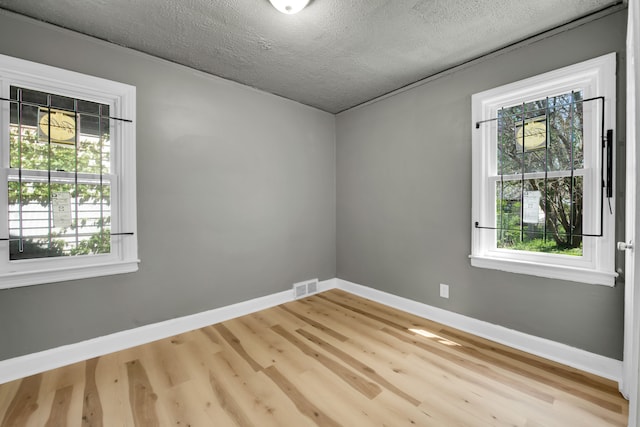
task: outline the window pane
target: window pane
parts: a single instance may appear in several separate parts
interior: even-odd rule
[[[50,105],[52,108],[68,110],[75,111],[74,99],[67,97],[55,95],[51,94],[50,97]]]
[[[77,100],[77,110],[80,112],[84,113],[88,113],[98,115],[100,112],[99,104],[93,102],[81,100]]]
[[[498,125],[497,156],[498,174],[506,175],[550,171],[577,169],[584,168],[583,145],[583,117],[582,92],[570,92],[555,97],[545,98],[519,105],[501,109],[498,113]]]
[[[520,105],[509,109],[503,109],[498,112],[498,130],[497,153],[498,174],[503,175],[522,173],[522,149],[517,147],[514,137],[516,134],[517,122],[521,122]]]
[[[570,178],[529,179],[524,175],[522,181],[511,179],[498,183],[496,211],[498,233],[497,244],[499,248],[530,251],[582,255],[582,177]],[[498,116],[497,164],[501,175],[514,175],[540,172],[567,171],[584,167],[583,144],[583,113],[581,92],[570,92],[550,98],[543,98],[519,105],[501,109]]]
[[[108,106],[103,104],[54,95],[22,88],[11,87],[16,97],[23,99],[23,103],[11,102],[10,123],[10,164],[12,168],[35,170],[76,172],[81,173],[106,174],[110,173],[110,156]],[[51,102],[52,108],[47,107],[47,102]],[[100,113],[107,116],[101,119]],[[72,111],[77,107],[79,112]]]
[[[496,212],[497,248],[582,256],[583,190],[583,177],[552,179],[531,179],[523,181],[513,181],[497,182],[496,193],[497,197]]]
[[[547,197],[546,218],[546,224],[547,240],[552,239],[555,243],[554,251],[571,255],[582,255],[583,214],[583,177],[551,179],[547,181],[546,190]]]
[[[496,190],[497,199],[496,214],[497,222],[496,226],[497,230],[497,248],[508,248],[520,240],[521,208],[521,186],[520,182],[512,181],[506,181],[504,182],[498,182]]]
[[[22,102],[40,105],[40,106],[44,106],[48,105],[48,98],[47,93],[35,90],[23,88],[15,88],[16,92],[16,99],[21,100]]]
[[[63,252],[60,241],[54,240],[50,241],[46,239],[25,238],[22,242],[22,247],[17,239],[10,241],[10,260],[30,259],[61,256]]]
[[[22,102],[11,102],[10,119],[10,166],[21,171],[17,177],[15,173],[8,183],[9,204],[10,260],[110,253],[110,184],[107,176],[110,172],[110,134],[109,119],[100,117],[101,112],[108,114],[108,106],[95,103],[22,88],[11,87],[12,98]]]
[[[101,186],[97,184],[77,184],[69,183],[23,182],[21,186],[16,182],[9,182],[9,224],[11,241],[10,246],[10,260],[35,258],[110,253],[110,187],[107,183]]]
[[[583,167],[584,163],[583,152],[583,111],[582,96],[581,92],[573,92],[549,99],[549,108],[548,115],[549,131],[548,170],[569,170],[573,167],[574,169]]]
[[[78,114],[78,128],[80,133],[77,148],[78,153],[77,166],[79,173],[104,174],[110,173],[110,148],[109,123],[108,119],[101,119],[93,115]]]

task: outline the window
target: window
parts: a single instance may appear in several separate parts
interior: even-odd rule
[[[135,87],[94,77],[0,55],[0,178],[0,288],[6,288],[136,271],[138,267],[137,253],[135,175]]]
[[[614,263],[614,209],[612,173],[614,166],[610,129],[615,121],[615,53],[473,95],[472,100],[473,129],[472,140],[472,247],[471,262],[473,266],[602,285],[613,285],[616,277]]]

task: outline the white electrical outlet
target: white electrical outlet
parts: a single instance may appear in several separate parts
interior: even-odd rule
[[[449,285],[445,284],[440,284],[440,297],[449,299]]]

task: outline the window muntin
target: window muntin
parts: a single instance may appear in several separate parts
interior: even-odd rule
[[[603,161],[601,119],[609,130],[615,121],[615,53],[476,94],[472,98],[473,122],[478,124],[472,135],[472,245],[471,262],[473,266],[589,283],[611,285],[615,284],[613,231],[616,205],[612,199],[604,199],[605,208],[601,210],[602,190],[601,166]],[[552,207],[549,198],[556,208],[574,212],[567,216],[571,221],[551,220],[548,210]],[[524,221],[522,207],[524,195],[535,206],[539,190],[538,223],[535,222],[536,210],[529,210],[526,215],[529,222]],[[572,247],[562,249],[563,244],[549,242],[554,227],[566,236]],[[572,141],[564,141],[553,131],[554,127],[563,131]],[[539,102],[551,100],[545,107],[555,107],[549,111],[539,112]],[[510,124],[508,119],[500,126],[500,114],[517,116]],[[500,134],[507,134],[509,143],[499,146]],[[501,230],[504,221],[518,231]],[[574,156],[553,154],[572,149]],[[575,104],[572,111],[564,106],[570,99]],[[548,242],[533,242],[546,234]],[[525,148],[519,138],[523,133],[525,141]],[[541,149],[542,139],[546,142],[546,150]],[[544,130],[545,138],[535,138]],[[545,181],[549,189],[539,188]],[[602,237],[583,236],[602,233]],[[599,101],[585,102],[590,99],[600,97]],[[583,190],[571,193],[571,187]],[[527,134],[533,140],[527,145]]]

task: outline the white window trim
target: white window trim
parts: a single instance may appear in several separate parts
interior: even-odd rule
[[[612,53],[597,58],[473,95],[472,100],[472,249],[470,257],[472,266],[557,279],[609,286],[615,285],[615,247],[614,243],[615,213],[615,199],[611,198],[611,214],[606,198],[603,221],[603,237],[584,237],[583,242],[583,257],[578,257],[528,252],[495,248],[495,230],[475,228],[476,221],[482,226],[493,226],[495,222],[495,143],[491,133],[495,131],[495,126],[481,124],[479,129],[474,128],[476,123],[495,118],[500,107],[568,92],[579,87],[584,89],[584,99],[599,96],[605,96],[605,129],[615,129],[616,88],[615,84],[616,54]],[[602,103],[593,100],[588,107],[586,102],[584,108],[589,108],[598,120],[585,126],[585,138],[597,138],[598,143],[591,144],[590,153],[585,153],[585,170],[581,170],[575,175],[582,174],[586,182],[599,189],[601,153],[600,138],[600,122]],[[598,206],[597,210],[584,209],[584,232],[589,233],[600,230],[599,194],[593,195],[585,191],[585,206]]]
[[[0,241],[0,289],[87,278],[138,271],[136,187],[136,88],[130,85],[2,55],[0,55],[0,97],[9,98],[9,85],[20,86],[110,105],[110,116],[130,119],[131,123],[112,121],[111,132],[113,140],[125,141],[114,145],[112,153],[112,173],[109,177],[112,190],[111,211],[113,232],[134,233],[126,236],[111,236],[111,254],[9,261],[9,241]],[[9,171],[9,102],[0,101],[0,237],[8,237],[8,194],[7,183]]]

